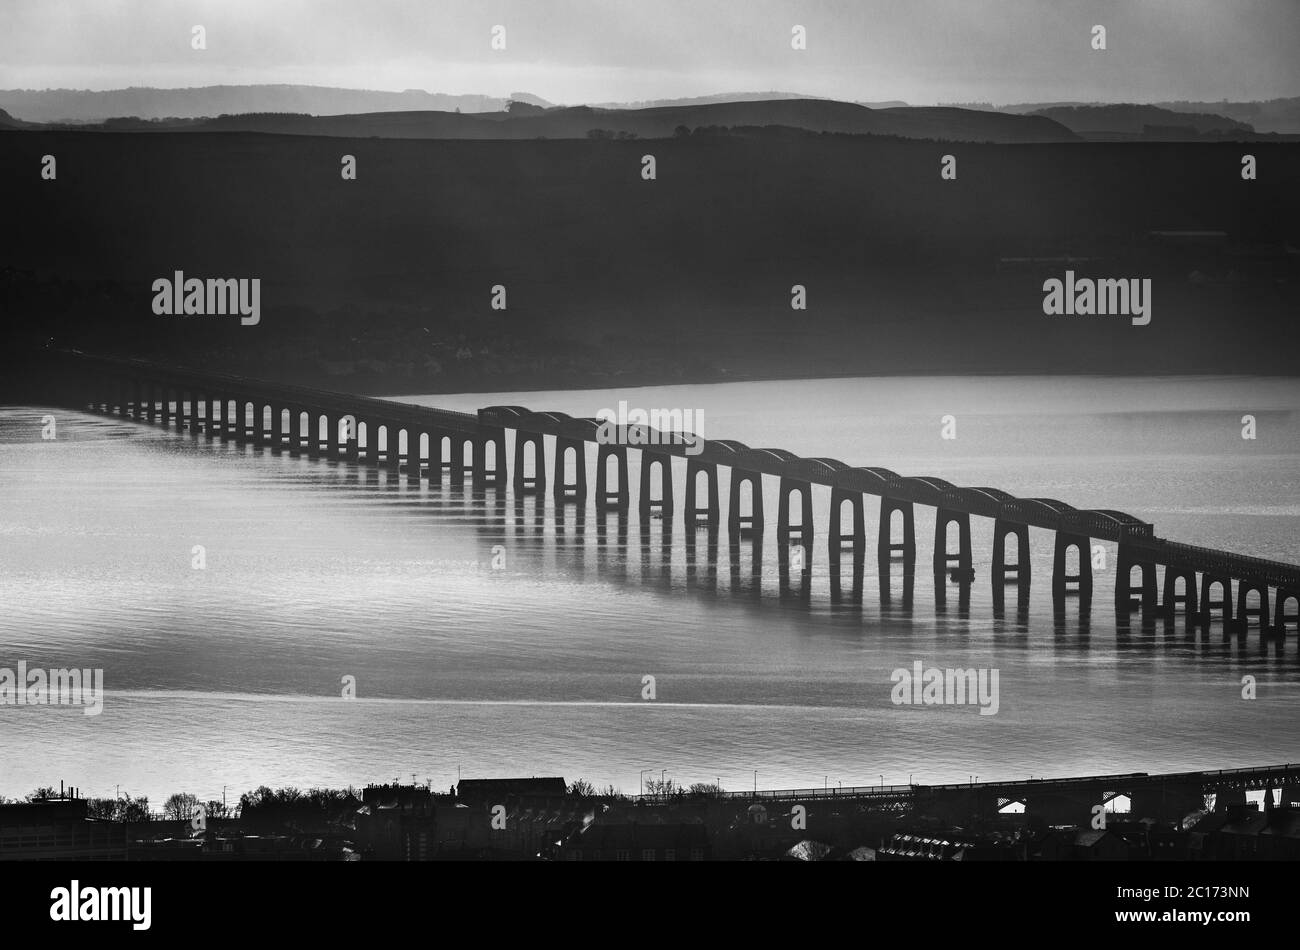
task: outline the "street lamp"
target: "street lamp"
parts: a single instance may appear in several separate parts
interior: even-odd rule
[[[653,768],[651,768],[641,770],[639,774],[640,790],[640,795],[643,797],[645,793],[644,790],[644,775],[648,772],[652,772]]]

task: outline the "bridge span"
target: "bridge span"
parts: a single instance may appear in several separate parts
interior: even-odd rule
[[[1222,624],[1225,632],[1258,627],[1262,637],[1285,639],[1289,630],[1300,630],[1300,566],[1157,538],[1152,524],[1114,509],[1079,509],[1053,498],[1020,498],[998,488],[958,486],[935,476],[905,476],[881,467],[851,465],[830,457],[803,458],[778,448],[752,448],[735,440],[706,439],[635,424],[612,428],[601,420],[511,406],[491,406],[472,414],[123,359],[49,350],[36,357],[34,396],[50,404],[100,412],[291,453],[380,467],[415,481],[448,473],[452,483],[537,496],[548,491],[545,436],[554,438],[550,490],[557,506],[587,504],[587,447],[596,452],[595,509],[625,515],[632,506],[628,450],[641,452],[636,507],[644,523],[657,513],[670,523],[675,509],[673,458],[685,463],[684,519],[688,529],[727,530],[732,541],[760,538],[764,530],[763,475],[778,481],[777,536],[781,546],[813,547],[813,485],[831,490],[827,550],[836,578],[846,552],[860,569],[866,551],[865,508],[869,496],[878,499],[880,524],[875,553],[886,597],[889,565],[901,562],[906,579],[916,571],[915,505],[930,506],[936,513],[932,563],[938,594],[951,582],[967,593],[973,580],[971,518],[993,521],[992,588],[995,610],[1001,612],[1008,587],[1015,587],[1020,606],[1027,605],[1031,578],[1028,529],[1052,530],[1055,540],[1051,586],[1054,609],[1061,614],[1072,599],[1083,613],[1090,609],[1093,582],[1090,543],[1095,538],[1117,544],[1115,606],[1121,625],[1137,612],[1144,622],[1181,617],[1190,625]],[[730,471],[724,521],[720,471]],[[513,466],[507,460],[506,430],[514,431]],[[1015,539],[1015,558],[1007,558],[1008,538]]]

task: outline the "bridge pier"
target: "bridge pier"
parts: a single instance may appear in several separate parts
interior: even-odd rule
[[[782,476],[779,483],[778,528],[778,540],[782,546],[787,545],[792,537],[797,537],[806,548],[811,549],[815,531],[813,520],[812,495],[811,484],[807,481],[786,476]],[[800,524],[796,527],[792,527],[790,513],[790,495],[797,491],[801,498]]]
[[[1174,619],[1180,607],[1188,618],[1195,619],[1197,612],[1197,579],[1195,570],[1176,568],[1166,566],[1164,578],[1162,604],[1166,618],[1170,620]],[[1183,593],[1177,593],[1177,584],[1180,578],[1183,582]]]
[[[742,591],[752,596],[761,597],[762,554],[762,534],[751,535],[748,541],[748,552],[744,552],[742,539],[733,534],[729,536],[730,573],[732,590],[737,593]],[[749,569],[746,580],[742,582],[742,562],[748,557]]]
[[[878,559],[883,570],[887,568],[889,562],[893,560],[896,552],[901,555],[906,573],[912,573],[915,565],[915,542],[914,509],[913,503],[882,495],[879,522]],[[895,511],[901,512],[903,537],[899,542],[893,541],[892,516]]]
[[[237,443],[242,443],[245,420],[244,415],[244,408],[242,400],[227,396],[227,403],[222,406],[227,413],[226,418],[228,439]],[[230,412],[230,402],[234,402],[234,412]]]
[[[165,428],[170,428],[172,424],[171,399],[171,391],[170,387],[164,384],[161,391],[161,396],[159,410],[159,422]]]
[[[1031,577],[1031,567],[1028,525],[1003,521],[999,517],[994,524],[992,559],[992,589],[995,606],[1000,609],[1004,602],[1006,585],[1014,582],[1018,588],[1018,600],[1025,603],[1028,599]],[[1016,564],[1006,563],[1006,539],[1008,535],[1016,536]]]
[[[386,469],[396,476],[400,471],[401,465],[400,428],[390,420],[380,423],[384,426],[386,435],[384,464]]]
[[[845,546],[851,547],[855,559],[861,565],[865,548],[865,507],[864,496],[859,492],[846,490],[836,486],[831,490],[831,507],[829,523],[828,550],[832,563],[838,564]],[[852,533],[846,545],[842,521],[842,507],[847,501],[852,507]]]
[[[962,583],[968,583],[973,579],[971,529],[969,513],[938,508],[936,512],[936,522],[933,561],[933,569],[936,580],[936,587],[941,586],[943,577],[952,569],[955,575],[954,579]],[[947,549],[948,535],[948,525],[954,522],[958,525],[959,550],[957,554],[949,554]]]
[[[1078,597],[1081,610],[1090,609],[1092,593],[1092,576],[1089,537],[1068,533],[1058,530],[1056,534],[1053,573],[1053,601],[1056,608],[1063,608],[1066,597],[1073,595]],[[1072,547],[1078,552],[1078,574],[1067,574],[1067,554]]]
[[[466,440],[462,433],[453,433],[451,437],[449,466],[452,485],[463,485],[465,472],[465,450]]]
[[[1278,588],[1276,592],[1273,615],[1274,619],[1274,632],[1277,637],[1285,640],[1288,626],[1294,625],[1299,636],[1300,634],[1300,591]],[[1294,604],[1296,608],[1293,612],[1287,610],[1288,604]]]
[[[318,459],[326,454],[321,439],[322,417],[328,430],[329,420],[328,415],[322,416],[319,410],[308,409],[307,414],[307,424],[306,447],[308,457],[312,459]]]
[[[598,443],[596,482],[596,509],[598,513],[612,509],[623,513],[628,509],[630,498],[628,482],[628,463],[627,448],[622,445]],[[616,461],[616,469],[617,491],[609,491],[609,470],[608,461],[612,456]]]
[[[670,521],[674,510],[674,491],[671,460],[673,456],[651,452],[643,448],[640,457],[639,500],[639,514],[643,520],[649,517],[653,509],[658,508],[665,521]],[[652,497],[653,474],[652,469],[657,467],[659,473],[660,493],[657,499]]]
[[[287,451],[291,454],[296,454],[293,445],[293,435],[296,423],[296,417],[291,406],[280,403],[273,404],[272,415],[272,428],[274,435],[273,442],[275,451],[282,452]]]
[[[1157,570],[1153,561],[1134,550],[1131,546],[1121,543],[1118,548],[1115,587],[1115,605],[1118,617],[1127,618],[1135,608],[1139,608],[1145,618],[1153,616],[1157,603]],[[1132,571],[1135,567],[1140,570],[1141,580],[1137,586],[1132,585]],[[1139,595],[1135,601],[1134,594]]]
[[[585,453],[586,440],[557,435],[555,443],[553,498],[558,506],[572,502],[584,506],[588,492]],[[567,470],[567,461],[570,450],[572,450],[575,462],[574,468],[575,474],[573,483],[568,481]],[[516,460],[516,480],[518,477],[518,467],[520,463]],[[642,458],[642,466],[646,465],[644,452]]]
[[[843,582],[842,551],[832,547],[830,551],[830,565],[829,588],[831,604],[849,603],[861,606],[864,598],[865,578],[865,559],[863,550],[856,550],[850,554],[852,581],[846,597]]]
[[[878,572],[879,594],[882,605],[891,603],[893,599],[891,561],[887,560],[878,560]],[[915,582],[915,573],[912,567],[905,564],[902,578],[901,605],[904,611],[910,611],[913,605]]]
[[[223,397],[213,396],[209,402],[209,421],[210,437],[226,442],[228,435],[226,430],[227,404]]]
[[[685,491],[686,519],[686,529],[689,533],[702,524],[714,528],[718,526],[720,513],[717,463],[700,461],[694,456],[687,456],[686,486]],[[698,490],[697,482],[699,473],[705,473],[707,482],[705,507],[700,506],[697,498]]]
[[[423,477],[423,463],[421,451],[421,444],[424,434],[422,430],[413,427],[407,429],[407,449],[405,458],[407,481],[414,485],[418,485]]]
[[[1238,584],[1236,618],[1239,628],[1244,632],[1249,626],[1252,618],[1256,618],[1262,634],[1267,635],[1269,627],[1269,594],[1267,585],[1241,580]],[[1257,607],[1248,606],[1248,595],[1252,592],[1256,593],[1259,599]]]
[[[1232,619],[1232,595],[1231,580],[1227,577],[1207,573],[1202,577],[1199,619],[1203,626],[1209,627],[1213,622],[1213,612],[1217,609],[1221,610],[1221,618],[1226,632],[1230,628]],[[1220,585],[1222,592],[1221,599],[1212,599],[1212,589],[1216,583]]]
[[[343,442],[340,453],[340,458],[352,464],[357,464],[360,458],[359,441],[359,419],[353,414],[347,414],[340,421],[344,428],[342,438]],[[430,450],[432,459],[434,448],[431,434]]]
[[[546,467],[543,435],[536,433],[525,432],[517,430],[515,437],[513,488],[518,495],[541,494],[546,490]],[[555,496],[557,500],[563,500],[562,485],[563,477],[563,448],[561,440],[557,438],[555,468],[556,466]],[[533,450],[533,475],[526,474],[526,464],[527,449],[530,445]]]
[[[504,488],[507,481],[507,466],[504,427],[480,426],[477,434],[474,438],[474,449],[473,484],[475,488]],[[487,448],[490,444],[493,448],[493,458],[489,468]],[[544,456],[539,447],[537,459],[544,465]]]
[[[765,526],[762,478],[761,473],[733,468],[730,472],[728,518],[728,533],[731,538],[736,539],[752,536],[761,535]],[[746,483],[750,485],[750,503],[748,514],[743,509],[742,487]]]

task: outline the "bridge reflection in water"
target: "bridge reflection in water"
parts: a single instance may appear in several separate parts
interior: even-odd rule
[[[204,436],[383,471],[414,483],[447,477],[502,511],[511,498],[517,525],[543,531],[546,493],[550,491],[557,537],[583,533],[594,509],[598,549],[610,544],[610,521],[620,550],[629,545],[630,511],[635,510],[644,571],[658,550],[663,571],[670,562],[676,514],[676,475],[684,475],[682,519],[688,585],[716,585],[723,531],[732,590],[760,594],[766,527],[764,480],[777,488],[776,550],[782,598],[808,599],[815,539],[813,487],[830,489],[826,545],[831,603],[861,604],[868,558],[867,497],[879,499],[875,564],[881,606],[913,607],[917,557],[916,506],[933,508],[935,525],[931,564],[937,608],[946,609],[951,590],[965,615],[975,577],[971,516],[992,521],[991,594],[995,618],[1005,616],[1012,587],[1016,619],[1027,619],[1032,577],[1029,528],[1054,533],[1050,600],[1059,626],[1069,612],[1086,626],[1093,600],[1092,541],[1116,544],[1114,604],[1118,626],[1128,628],[1135,613],[1145,629],[1157,624],[1243,635],[1253,626],[1280,651],[1289,631],[1300,629],[1300,566],[1159,539],[1151,524],[1119,511],[1080,509],[1054,499],[1020,498],[993,487],[960,487],[933,476],[904,476],[880,467],[854,467],[833,458],[801,458],[781,449],[752,447],[730,440],[682,440],[642,425],[621,427],[614,442],[600,441],[601,421],[510,406],[489,407],[473,414],[81,354],[48,352],[41,357],[39,397],[48,403],[113,414]],[[594,447],[595,492],[589,500],[587,462]],[[630,474],[630,452],[640,457],[635,489]],[[730,471],[723,517],[721,470]],[[507,432],[513,433],[513,466],[507,463]],[[552,442],[549,483],[546,448]]]

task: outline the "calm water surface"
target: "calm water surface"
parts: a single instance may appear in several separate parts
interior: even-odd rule
[[[446,787],[458,776],[561,775],[636,790],[641,770],[740,788],[767,787],[918,782],[1255,765],[1300,760],[1300,666],[1294,637],[1280,655],[1261,649],[1257,631],[1243,641],[1164,630],[1117,632],[1112,608],[1113,570],[1097,576],[1091,625],[1054,625],[1050,607],[1051,534],[1032,533],[1034,584],[1028,617],[994,620],[988,585],[991,523],[973,518],[976,580],[966,611],[952,589],[940,610],[929,574],[933,512],[917,508],[918,567],[912,607],[881,603],[874,564],[875,506],[867,504],[868,560],[863,603],[831,603],[825,547],[828,493],[815,491],[818,539],[806,599],[781,595],[775,543],[775,482],[766,484],[769,529],[758,582],[746,562],[734,576],[725,536],[713,557],[703,532],[689,551],[681,530],[683,469],[677,471],[678,522],[667,546],[658,520],[645,550],[634,509],[623,537],[616,518],[555,519],[550,500],[517,511],[513,498],[247,448],[123,421],[57,411],[58,440],[41,440],[42,407],[0,408],[0,667],[103,667],[108,692],[102,716],[56,707],[0,707],[0,794],[13,796],[62,779],[98,796],[121,790],[158,801],[174,790],[230,798],[255,785],[340,786],[416,776]],[[1037,496],[1126,511],[1153,522],[1161,536],[1300,563],[1300,382],[1274,379],[908,379],[723,384],[612,391],[439,396],[407,400],[463,410],[512,403],[588,416],[618,405],[702,409],[704,435]],[[1000,711],[892,705],[890,672],[918,660],[941,667],[989,667],[1000,671]],[[1243,675],[1258,677],[1258,699],[1240,699]],[[644,675],[656,676],[657,701],[640,701]],[[358,700],[340,699],[342,676],[356,677]],[[957,439],[940,439],[942,415],[956,416]],[[1255,416],[1259,438],[1242,440],[1242,415]],[[206,570],[191,567],[193,545],[206,548]],[[504,547],[505,569],[490,568],[496,545]]]

